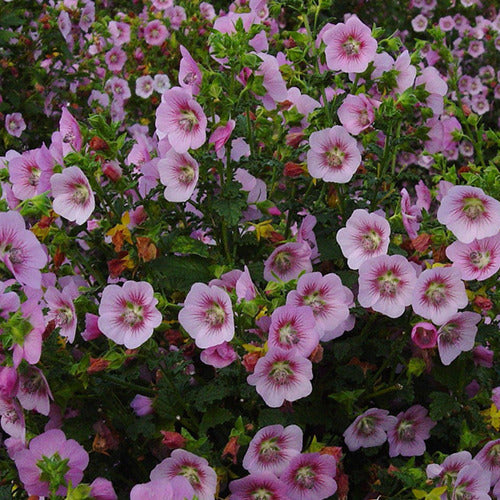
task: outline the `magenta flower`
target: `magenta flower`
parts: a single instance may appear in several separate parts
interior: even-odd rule
[[[123,345],[130,349],[137,348],[151,337],[155,328],[159,326],[162,320],[162,316],[155,306],[158,301],[153,295],[154,291],[151,285],[146,282],[126,281],[122,287],[115,285],[108,285],[103,291],[99,308],[99,315],[98,326],[103,334],[118,344]]]
[[[412,295],[416,281],[416,271],[404,256],[398,255],[389,256],[383,255],[364,262],[359,268],[359,288],[358,301],[365,308],[371,307],[376,311],[395,319],[403,314],[406,306],[411,305]]]
[[[280,477],[287,487],[288,500],[321,500],[329,497],[337,491],[337,484],[334,478],[336,471],[336,462],[333,456],[327,454],[313,453],[303,453],[292,458],[288,466]]]
[[[499,231],[500,219],[500,202],[485,194],[482,189],[470,186],[452,186],[442,200],[439,208],[437,214],[438,221],[443,224],[463,243],[470,243],[475,239],[480,239],[496,235]]]
[[[61,117],[59,123],[59,129],[62,139],[62,144],[63,156],[65,156],[69,153],[75,151],[80,151],[82,146],[82,136],[79,125],[76,120],[71,114],[66,107],[63,107]]]
[[[357,135],[361,132],[369,127],[373,122],[375,118],[374,108],[380,106],[380,103],[369,98],[362,93],[357,95],[347,95],[337,112],[339,120],[344,127],[350,134]]]
[[[115,73],[117,73],[121,71],[127,59],[127,55],[123,50],[116,46],[113,46],[105,55],[105,61],[109,70]]]
[[[360,448],[368,448],[382,445],[387,439],[387,432],[391,426],[393,426],[396,420],[395,416],[390,416],[388,411],[382,409],[372,408],[367,410],[356,418],[352,424],[345,430],[343,434],[345,442],[351,452],[358,450]]]
[[[317,346],[319,342],[319,334],[316,328],[312,307],[304,306],[286,305],[276,308],[271,317],[271,323],[269,331],[268,344],[270,349],[278,348],[286,350],[290,350],[298,353],[305,357],[309,356]]]
[[[340,126],[335,126],[330,129],[323,130],[312,133],[309,139],[310,149],[307,154],[307,164],[309,172],[312,177],[322,179],[326,182],[346,183],[350,181],[354,174],[357,170],[361,162],[361,154],[358,148],[356,140],[350,135],[344,127]]]
[[[83,476],[83,472],[88,464],[89,458],[88,454],[80,444],[72,439],[67,440],[65,435],[60,429],[52,429],[30,440],[29,449],[22,450],[15,454],[14,458],[21,480],[28,495],[36,495],[48,497],[51,490],[51,486],[46,478],[46,470],[57,470],[64,482],[54,485],[56,495],[65,495],[67,485],[70,481],[73,487],[79,484]]]
[[[500,232],[496,235],[478,240],[477,239],[468,244],[456,241],[446,248],[446,255],[453,263],[453,267],[457,269],[461,274],[462,279],[467,280],[475,280],[482,281],[494,275],[500,268]]]
[[[274,250],[264,263],[264,278],[268,281],[277,281],[278,279],[287,282],[298,277],[302,271],[308,272],[312,271],[311,254],[311,248],[307,243],[289,242],[280,245]]]
[[[437,268],[427,269],[420,274],[415,285],[413,295],[412,306],[415,313],[439,325],[444,323],[451,315],[455,314],[458,310],[467,306],[468,300],[463,281],[460,278],[460,272],[453,268],[449,267],[435,267]]]
[[[419,322],[412,328],[411,335],[412,340],[420,349],[426,349],[435,347],[437,343],[438,336],[436,327],[432,323],[424,322]]]
[[[234,321],[231,301],[227,293],[222,289],[216,286],[211,286],[201,283],[195,283],[186,297],[183,308],[179,313],[179,322],[189,335],[194,339],[197,346],[201,348],[207,348],[219,345],[226,341],[228,342],[234,337]]]
[[[206,130],[207,120],[202,108],[191,95],[189,91],[179,87],[175,87],[164,92],[162,96],[162,101],[157,110],[156,115],[156,123],[157,133],[160,139],[167,137],[174,150],[178,153],[185,153],[190,149],[196,149],[203,145],[206,140]]]
[[[47,318],[55,321],[55,325],[60,328],[60,334],[68,339],[71,344],[74,341],[76,332],[77,322],[77,318],[75,308],[73,302],[79,295],[78,290],[74,282],[70,282],[61,292],[54,287],[49,287],[46,292],[44,297],[50,310]]]
[[[256,363],[254,373],[247,377],[247,382],[251,385],[256,386],[256,391],[264,400],[267,405],[274,408],[281,407],[285,400],[292,402],[307,396],[312,392],[312,388],[311,381],[313,376],[312,371],[312,362],[295,352],[275,348],[259,359]]]
[[[477,330],[477,325],[481,319],[481,315],[477,313],[465,311],[467,312],[456,313],[447,318],[445,323],[438,329],[438,350],[441,360],[444,365],[448,365],[462,353],[473,349]]]
[[[265,473],[254,473],[246,477],[232,481],[229,485],[231,493],[230,500],[250,500],[259,499],[282,500],[288,500],[286,493],[286,485],[273,474]]]
[[[80,168],[74,166],[65,168],[61,173],[54,174],[51,179],[52,194],[54,198],[53,204],[53,208],[56,213],[70,221],[74,221],[80,225],[86,222],[90,217],[95,207],[95,202],[94,195],[87,178]]]
[[[387,220],[383,217],[374,213],[369,213],[363,209],[356,209],[346,223],[346,227],[341,229],[337,232],[336,239],[341,248],[343,254],[348,260],[348,266],[352,269],[359,269],[362,263],[374,257],[386,254],[390,240],[390,226]]]
[[[15,137],[20,137],[22,133],[26,128],[26,124],[23,118],[21,113],[14,113],[10,114],[5,114],[5,128],[9,134]]]
[[[150,476],[150,480],[166,479],[173,480],[178,476],[182,476],[188,480],[195,492],[199,500],[214,500],[217,483],[217,476],[214,470],[208,464],[207,460],[182,449],[177,449],[172,452],[170,457],[165,459],[152,470]]]
[[[321,338],[327,335],[345,322],[349,316],[349,308],[352,301],[352,294],[348,288],[342,285],[340,278],[333,273],[323,276],[318,272],[304,274],[299,278],[296,289],[288,292],[286,304],[296,306],[294,307],[308,306],[312,309],[316,324],[315,326]]]
[[[488,442],[477,454],[473,459],[477,461],[482,465],[483,469],[491,473],[490,485],[497,483],[500,479],[500,439],[496,439],[496,440]]]
[[[202,362],[215,368],[223,368],[233,363],[238,357],[237,353],[231,345],[227,342],[222,342],[224,343],[214,346],[210,347],[204,350],[200,355],[200,359]]]
[[[189,52],[184,46],[180,45],[180,50],[182,57],[179,66],[178,82],[181,87],[186,88],[191,91],[193,95],[197,95],[200,91],[202,79],[202,73],[197,64],[194,60]]]
[[[41,244],[33,233],[26,229],[24,219],[18,212],[12,211],[0,213],[0,259],[19,282],[24,285],[39,289],[41,286],[41,274],[40,269],[44,268],[47,263],[47,256]]]
[[[24,410],[35,410],[39,413],[48,416],[50,409],[50,400],[54,400],[46,379],[42,371],[34,366],[30,366],[25,373],[21,374],[19,378],[19,387],[16,396]]]
[[[228,120],[226,125],[218,127],[211,135],[209,139],[209,143],[213,143],[215,148],[215,152],[219,154],[219,153],[229,139],[235,127],[236,123],[234,120]]]
[[[419,456],[424,454],[426,446],[424,441],[430,437],[430,430],[437,424],[427,416],[427,410],[423,407],[419,405],[414,405],[405,412],[398,413],[395,421],[388,431],[389,451],[389,456],[394,457],[399,455],[406,456]]]
[[[199,169],[198,164],[194,158],[188,153],[177,153],[174,149],[170,149],[157,163],[158,170],[162,184],[166,186],[164,192],[165,200],[175,202],[185,202],[190,198],[197,184],[199,175]]]
[[[300,454],[303,442],[303,431],[296,425],[291,425],[285,428],[281,425],[271,425],[263,428],[258,431],[253,438],[243,459],[242,466],[252,474],[261,473],[272,473],[279,476],[287,466],[292,457]]]
[[[323,40],[326,45],[325,53],[327,66],[330,70],[337,71],[342,71],[348,73],[361,73],[367,69],[369,63],[374,59],[377,48],[377,41],[372,37],[370,28],[361,22],[357,16],[353,15],[345,23],[338,23],[327,30],[323,35]]]

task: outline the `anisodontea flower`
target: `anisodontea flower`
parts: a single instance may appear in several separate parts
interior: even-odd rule
[[[484,470],[489,471],[491,475],[490,485],[494,485],[496,483],[500,480],[500,439],[496,439],[496,440],[488,442],[478,453],[474,458],[474,460],[478,461],[482,466]]]
[[[20,137],[22,133],[26,128],[26,124],[23,118],[21,113],[14,113],[10,114],[5,114],[5,128],[9,134],[15,137]]]
[[[438,350],[441,360],[444,365],[448,365],[463,352],[470,351],[474,346],[475,339],[477,332],[477,325],[481,319],[481,315],[473,312],[466,311],[449,316],[444,324],[439,328],[437,341],[438,345]]]
[[[72,486],[77,486],[82,479],[83,473],[89,462],[89,455],[82,446],[73,439],[67,440],[65,434],[60,429],[52,429],[30,440],[29,448],[21,450],[13,456],[19,473],[20,478],[28,495],[35,495],[48,497],[50,493],[46,470],[59,470],[66,483],[71,482]],[[66,495],[66,487],[61,485],[57,491],[57,495]]]
[[[388,411],[383,409],[371,408],[358,416],[350,426],[345,430],[343,434],[345,442],[351,452],[363,448],[373,447],[382,445],[387,439],[387,431],[395,423],[396,419],[394,416],[390,416]]]
[[[154,291],[151,285],[145,282],[126,281],[121,287],[117,285],[109,285],[104,289],[99,307],[99,315],[98,326],[103,334],[118,344],[123,345],[130,349],[137,348],[151,337],[155,328],[159,326],[162,320],[162,315],[155,306],[158,302],[154,295]]]
[[[418,322],[412,329],[411,334],[411,338],[415,345],[422,349],[427,349],[435,347],[437,342],[437,330],[435,326],[431,323],[425,322]]]
[[[311,307],[315,321],[315,327],[319,334],[321,339],[326,336],[345,322],[349,316],[349,308],[353,299],[352,292],[346,287],[342,283],[339,277],[333,273],[328,274],[324,276],[319,272],[305,274],[299,278],[296,289],[289,292],[287,296],[286,304],[297,307],[306,306]]]
[[[78,290],[74,282],[70,282],[61,292],[54,287],[49,287],[45,293],[44,297],[50,310],[47,317],[51,320],[54,320],[56,327],[59,327],[61,336],[66,337],[71,344],[74,341],[76,332],[77,322],[75,307],[73,302],[79,295]]]
[[[286,401],[292,402],[307,396],[312,392],[312,386],[311,382],[313,375],[311,361],[297,353],[276,348],[269,352],[258,360],[255,366],[254,373],[248,376],[246,381],[251,385],[256,386],[256,391],[264,400],[267,405],[274,408],[278,408]]]
[[[370,307],[379,312],[393,318],[397,318],[403,314],[406,306],[411,304],[413,291],[416,281],[416,271],[404,256],[398,255],[389,256],[383,255],[364,262],[359,268],[359,292],[358,299],[360,304],[366,308]]]
[[[446,484],[454,481],[458,473],[461,469],[472,461],[472,455],[467,451],[462,451],[449,455],[440,465],[433,463],[428,465],[426,469],[427,477],[433,479],[438,477],[442,480],[437,484]]]
[[[336,471],[336,461],[334,457],[328,454],[312,453],[303,453],[292,458],[288,466],[280,477],[287,487],[287,498],[290,500],[322,500],[331,496],[337,491],[337,484],[334,478]]]
[[[343,254],[348,260],[348,266],[352,269],[359,269],[362,263],[371,258],[386,254],[389,245],[391,228],[388,221],[383,217],[374,213],[369,213],[363,209],[356,209],[346,223],[346,227],[341,229],[337,232],[336,239],[341,248]]]
[[[200,355],[200,359],[202,362],[215,368],[223,368],[233,363],[238,357],[237,353],[231,345],[231,344],[227,342],[223,342],[222,344],[216,345],[203,350],[203,351]]]
[[[179,313],[179,322],[186,331],[195,341],[196,345],[200,348],[208,348],[221,344],[226,341],[228,342],[234,337],[234,320],[232,306],[229,295],[222,289],[216,286],[211,286],[201,283],[195,283],[186,297],[183,308]]]
[[[310,272],[312,270],[311,255],[311,248],[306,242],[290,242],[280,245],[275,249],[264,263],[264,278],[268,281],[275,281],[278,279],[287,282],[298,277],[302,271]]]
[[[269,473],[254,473],[238,480],[232,481],[229,485],[231,493],[230,500],[254,500],[258,499],[283,500],[288,500],[286,493],[286,485],[273,474]]]
[[[207,120],[202,108],[196,101],[188,90],[179,87],[175,87],[164,92],[162,96],[162,101],[156,112],[156,122],[157,133],[160,139],[167,137],[174,150],[179,153],[185,153],[190,149],[196,149],[203,145],[206,140],[206,132]]]
[[[415,313],[439,325],[444,323],[451,315],[455,314],[458,310],[467,306],[468,300],[463,281],[460,278],[460,272],[454,268],[448,267],[435,267],[437,268],[427,269],[420,274],[415,285],[413,295],[412,306]]]
[[[374,59],[377,48],[377,41],[372,37],[370,28],[360,21],[358,17],[353,15],[344,23],[338,23],[327,30],[323,35],[323,40],[326,45],[325,53],[327,66],[330,70],[337,71],[342,71],[348,73],[361,73],[367,69],[369,63]]]
[[[185,202],[190,198],[197,184],[199,175],[199,169],[198,164],[194,158],[188,153],[178,154],[174,149],[170,149],[157,163],[158,170],[162,184],[166,186],[164,192],[165,200],[175,202]]]
[[[159,479],[155,479],[147,483],[137,484],[133,487],[130,493],[130,500],[179,500],[192,499],[195,494],[193,487],[190,484],[187,479],[176,477],[171,480],[163,478]]]
[[[345,99],[337,111],[338,117],[341,123],[350,134],[357,135],[371,125],[375,118],[374,108],[381,104],[380,103],[369,98],[363,94],[353,95],[349,94]]]
[[[474,240],[470,243],[466,244],[457,240],[446,248],[446,255],[453,263],[453,267],[460,271],[462,279],[467,280],[475,280],[482,281],[494,275],[500,268],[500,232],[496,235],[478,240]]]
[[[90,217],[95,207],[95,202],[94,195],[87,178],[80,168],[75,166],[65,168],[61,173],[53,174],[50,180],[52,189],[53,201],[53,208],[56,213],[70,221],[74,221],[80,225],[86,222]]]
[[[499,231],[500,223],[500,202],[484,193],[482,189],[470,186],[452,186],[442,200],[441,204],[437,212],[438,221],[443,224],[463,243],[470,243],[475,239],[480,239],[496,235]]]
[[[350,135],[344,127],[340,126],[335,126],[331,128],[312,133],[309,139],[310,149],[307,154],[307,164],[309,172],[312,177],[324,180],[326,182],[345,183],[349,182],[358,168],[361,162],[361,154],[358,148],[356,140]]]
[[[301,306],[286,305],[277,308],[272,314],[268,340],[269,348],[272,349],[276,347],[295,351],[305,357],[309,356],[317,346],[319,342],[319,334],[315,326],[315,321],[313,312],[311,307]]]
[[[430,430],[437,424],[427,416],[428,412],[425,408],[420,405],[414,405],[406,411],[398,414],[395,421],[388,431],[389,451],[389,456],[394,457],[399,455],[406,456],[419,456],[424,454],[426,447],[424,441],[430,437]]]
[[[303,442],[303,431],[296,425],[291,425],[285,428],[281,425],[270,425],[259,430],[253,438],[243,459],[243,467],[251,473],[272,473],[279,476],[287,466],[292,457],[300,454]]]
[[[488,500],[491,498],[489,494],[490,486],[490,471],[483,469],[482,465],[474,459],[469,464],[464,467],[458,472],[454,485],[452,498],[457,499],[467,499]]]
[[[170,457],[165,459],[152,470],[150,476],[150,480],[166,479],[173,480],[178,476],[186,478],[193,488],[199,500],[214,500],[217,483],[217,476],[214,470],[208,464],[207,460],[183,449],[177,449],[172,452]]]

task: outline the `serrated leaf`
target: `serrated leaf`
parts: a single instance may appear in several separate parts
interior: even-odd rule
[[[429,415],[433,420],[438,421],[442,419],[450,416],[452,412],[459,411],[461,407],[454,397],[446,393],[438,392],[434,392],[429,395],[432,401],[429,407]]]
[[[223,408],[216,406],[208,409],[204,414],[200,423],[200,428],[199,426],[200,433],[205,434],[207,430],[222,424],[233,418],[233,415],[231,411],[225,408]]]
[[[172,253],[193,254],[198,255],[202,257],[209,257],[208,247],[203,242],[194,239],[188,236],[178,236],[172,243],[170,249]]]

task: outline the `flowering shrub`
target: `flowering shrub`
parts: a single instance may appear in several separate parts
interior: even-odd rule
[[[494,0],[334,3],[329,0],[237,0],[233,2],[72,0],[4,2],[0,7],[1,117],[0,197],[0,497],[44,496],[71,499],[221,499],[500,498],[500,372],[495,362],[500,352],[500,165],[498,128],[500,13]]]

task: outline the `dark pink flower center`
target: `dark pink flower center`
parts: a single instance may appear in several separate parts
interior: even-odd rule
[[[316,474],[311,466],[304,466],[299,468],[295,474],[294,480],[303,488],[308,489],[312,489],[315,484]]]
[[[31,167],[31,169],[30,174],[28,178],[28,182],[30,186],[36,186],[38,185],[41,174],[41,170],[36,167]]]
[[[369,116],[368,115],[368,111],[365,109],[364,109],[359,112],[358,117],[359,122],[362,126],[366,126],[369,125],[371,121]]]
[[[448,323],[441,328],[440,337],[441,342],[451,344],[455,344],[460,338],[460,331],[458,327],[459,325],[455,323]]]
[[[303,303],[308,306],[312,308],[315,315],[321,312],[325,307],[326,302],[322,299],[320,291],[316,290],[310,294],[303,297]]]
[[[10,262],[14,265],[22,263],[24,260],[23,252],[22,249],[13,247],[15,248],[8,249],[9,258]]]
[[[271,500],[275,498],[275,496],[274,492],[270,491],[270,490],[260,486],[258,488],[250,493],[252,499],[255,500]]]
[[[195,173],[194,169],[191,165],[187,164],[180,167],[179,178],[179,182],[183,184],[190,184],[193,180],[195,176]]]
[[[292,266],[291,254],[286,251],[282,251],[277,253],[274,260],[274,264],[278,271],[282,273],[287,273],[285,272],[289,271]]]
[[[267,463],[273,462],[282,457],[280,455],[281,450],[277,442],[278,438],[274,437],[267,440],[262,441],[260,445],[259,454],[259,459],[264,462]]]
[[[364,416],[366,417],[361,418],[356,427],[359,432],[365,436],[369,436],[373,433],[375,426],[375,421],[374,417],[368,416]]]
[[[190,465],[182,465],[180,469],[179,474],[187,478],[189,482],[192,486],[195,486],[200,484],[200,478],[199,471],[194,467]]]
[[[191,85],[193,83],[197,80],[197,76],[196,73],[192,72],[188,72],[184,77],[183,79],[183,83],[187,85]]]
[[[496,467],[500,467],[500,444],[496,444],[491,447],[491,448],[488,453],[488,456],[491,461],[491,464]]]
[[[73,319],[73,313],[71,309],[67,306],[63,306],[57,310],[56,315],[57,323],[60,325],[67,325],[71,323]]]

